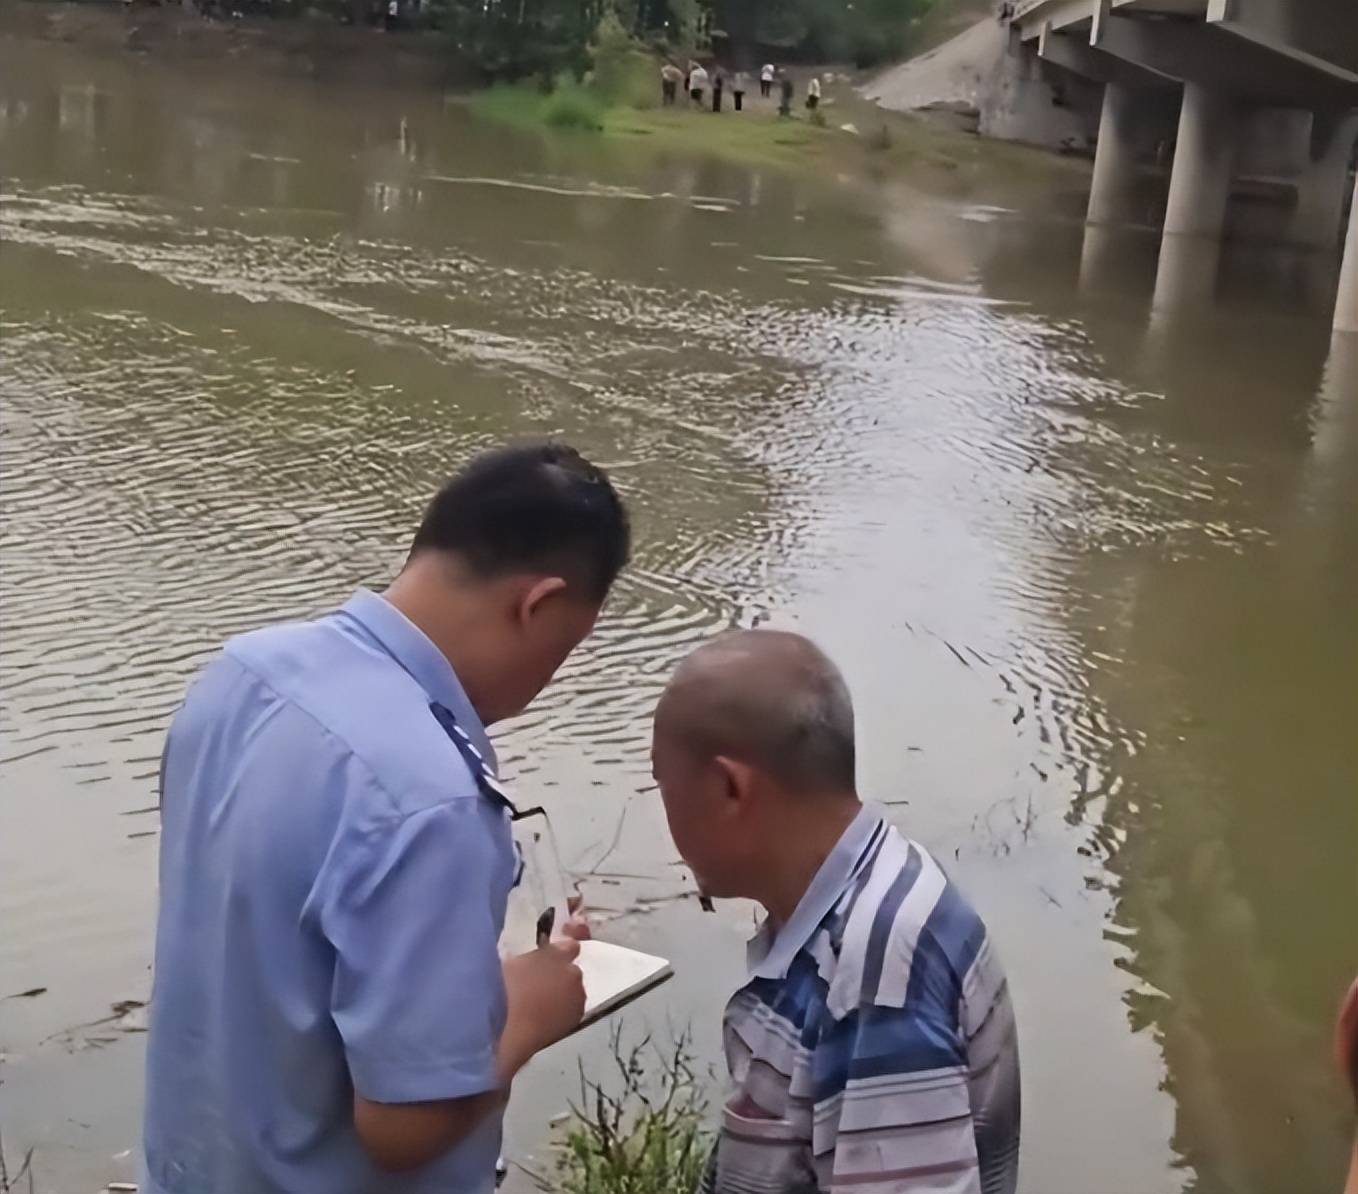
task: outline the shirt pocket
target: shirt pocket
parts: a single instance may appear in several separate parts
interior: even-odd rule
[[[783,1117],[761,1117],[736,1111],[729,1102],[723,1109],[721,1134],[718,1142],[715,1193],[753,1188],[775,1188],[782,1194],[809,1194],[817,1189],[811,1155],[810,1141],[803,1129]]]

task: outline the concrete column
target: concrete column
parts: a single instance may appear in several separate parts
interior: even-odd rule
[[[1358,134],[1358,112],[1334,113],[1316,112],[1313,116],[1308,152],[1297,178],[1297,202],[1290,217],[1286,235],[1287,243],[1306,247],[1329,248],[1337,244],[1342,234],[1341,219],[1347,188],[1347,170],[1350,156]]]
[[[1333,338],[1312,422],[1312,468],[1325,482],[1343,484],[1358,490],[1358,336],[1336,334]],[[1347,502],[1343,507],[1346,518],[1357,505]]]
[[[1137,175],[1133,129],[1133,92],[1123,84],[1108,82],[1104,88],[1087,218],[1089,224],[1126,223],[1135,218],[1136,179]]]
[[[1109,228],[1091,224],[1085,230],[1082,245],[1079,278],[1079,287],[1082,292],[1109,291],[1117,290],[1125,281],[1116,269],[1116,252],[1120,236],[1119,232]]]
[[[1161,240],[1156,276],[1151,305],[1150,332],[1156,334],[1176,324],[1184,325],[1210,308],[1214,299],[1223,243],[1213,238],[1166,233]]]
[[[1354,199],[1350,213],[1340,272],[1333,327],[1335,331],[1358,334],[1358,178],[1355,178]]]
[[[1223,227],[1232,174],[1236,141],[1237,121],[1233,102],[1230,97],[1187,81],[1184,85],[1164,230],[1168,234],[1188,234],[1220,238]]]

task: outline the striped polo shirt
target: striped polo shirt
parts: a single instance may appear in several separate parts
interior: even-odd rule
[[[931,856],[888,824],[880,813],[864,806],[823,864],[790,919],[774,934],[767,922],[750,944],[751,978],[728,1003],[724,1024],[725,1049],[734,1087],[703,1185],[708,1194],[827,1191],[868,1194],[1012,1194],[1017,1183],[1020,1089],[1015,1023],[1004,974],[982,921]]]

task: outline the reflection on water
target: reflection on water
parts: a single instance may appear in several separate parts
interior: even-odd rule
[[[37,1145],[51,1180],[77,1189],[114,1177],[136,1135],[137,1040],[69,1028],[146,989],[153,890],[155,765],[164,721],[191,673],[227,634],[275,618],[305,616],[391,574],[425,496],[467,454],[512,435],[560,433],[612,468],[636,513],[639,553],[599,631],[537,707],[502,732],[505,770],[530,803],[544,802],[607,932],[673,956],[679,978],[645,1007],[654,1028],[691,1021],[710,1050],[723,993],[737,980],[748,909],[696,913],[649,787],[646,720],[666,673],[691,645],[728,624],[799,625],[844,663],[860,706],[864,787],[953,867],[994,926],[1016,988],[1029,1090],[1024,1185],[1035,1194],[1336,1189],[1346,1126],[1323,1046],[1332,1003],[1358,965],[1354,893],[1358,618],[1358,348],[1324,331],[1333,264],[1230,257],[1199,273],[1143,233],[1080,232],[1078,193],[1030,198],[1000,178],[945,198],[901,183],[840,187],[650,150],[509,135],[436,98],[199,76],[8,44],[0,80],[3,495],[0,756],[0,994],[45,985],[47,995],[0,1005],[6,1139]],[[530,1155],[573,1087],[575,1049],[596,1064],[605,1028],[539,1062],[510,1109],[511,1144]]]

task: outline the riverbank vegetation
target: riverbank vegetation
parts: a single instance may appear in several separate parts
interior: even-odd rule
[[[607,1084],[587,1078],[582,1070],[579,1102],[573,1105],[557,1148],[557,1164],[554,1174],[531,1174],[540,1189],[558,1194],[691,1194],[700,1184],[712,1142],[704,1084],[697,1072],[687,1034],[664,1049],[645,1038],[633,1047],[624,1047],[620,1030],[615,1028],[610,1041],[615,1080]]]
[[[3,1138],[0,1136],[0,1194],[20,1194],[20,1190],[26,1190],[31,1194],[35,1188],[33,1166],[34,1149],[30,1147],[17,1167],[12,1170],[5,1156]]]
[[[846,75],[823,71],[826,93],[821,108],[809,112],[798,102],[790,117],[779,115],[776,97],[766,100],[751,89],[742,113],[735,113],[729,95],[722,115],[681,96],[673,106],[661,106],[660,68],[665,59],[685,66],[691,58],[716,60],[712,44],[731,35],[713,31],[709,10],[700,7],[701,0],[603,0],[602,14],[589,39],[577,52],[549,55],[532,75],[495,83],[468,98],[474,110],[486,117],[527,129],[580,130],[634,146],[718,156],[747,163],[815,170],[825,175],[868,173],[883,176],[905,169],[915,173],[967,174],[970,169],[1011,163],[1020,170],[1034,162],[1033,152],[1014,146],[989,146],[983,154],[976,140],[958,133],[954,124],[924,121],[883,110],[859,97]],[[679,53],[671,42],[638,36],[633,30],[641,12],[674,12],[673,5],[686,3],[695,6],[677,24]],[[901,0],[895,11],[929,11],[935,0]],[[801,98],[805,85],[802,68],[789,67]],[[803,13],[815,11],[810,0],[797,0]],[[728,74],[734,67],[729,55],[719,61]],[[539,0],[544,6],[584,0]],[[775,4],[768,12],[787,11]]]
[[[394,14],[387,0],[192,0],[198,15],[211,19],[262,18],[317,18],[355,26],[384,25],[400,30],[437,30],[446,36],[459,66],[478,70],[488,82],[570,72],[579,77],[589,68],[591,45],[601,22],[612,17],[629,38],[652,50],[676,56],[713,54],[728,62],[749,67],[766,60],[794,63],[837,61],[868,67],[902,56],[909,48],[913,32],[931,11],[963,0],[732,0],[398,0]]]
[[[448,31],[458,49],[493,82],[533,76],[550,78],[566,70],[580,78],[589,67],[599,28],[607,22],[639,47],[677,58],[714,54],[730,64],[749,67],[769,58],[785,62],[849,61],[863,68],[898,57],[906,51],[912,30],[935,5],[935,0],[687,0],[430,0],[421,10],[423,20]]]

